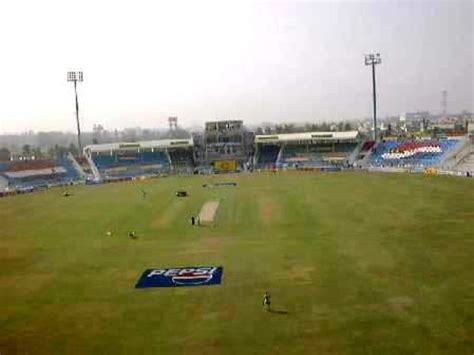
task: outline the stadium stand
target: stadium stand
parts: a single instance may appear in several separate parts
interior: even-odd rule
[[[362,146],[361,149],[361,153],[368,152],[374,147],[375,143],[375,141],[365,141]]]
[[[255,161],[257,167],[335,167],[347,166],[353,163],[361,147],[357,131],[349,132],[311,132],[287,134],[267,135],[258,135],[255,137],[256,147],[256,154]]]
[[[4,177],[0,175],[0,192],[3,191],[7,190],[7,189],[9,185],[8,180]]]
[[[474,174],[474,146],[470,145],[469,150],[466,155],[463,156],[453,170],[458,172],[467,173],[469,172],[471,175]]]
[[[8,182],[8,187],[17,190],[67,184],[71,183],[80,177],[68,159],[60,159],[56,161],[52,160],[37,160],[13,161],[0,164],[0,176]]]
[[[111,153],[98,153],[92,155],[92,159],[103,176],[110,177],[131,177],[159,173],[169,168],[169,159],[165,152],[159,151],[137,151],[133,152],[127,151],[116,151]]]
[[[370,163],[373,166],[389,166],[412,167],[431,167],[440,165],[444,157],[461,142],[459,139],[447,139],[433,140],[415,140],[402,142],[395,140],[385,141],[378,144],[372,155]]]
[[[305,163],[305,165],[323,165],[324,163],[322,158],[324,153],[317,147],[313,146],[310,147],[301,145],[284,145],[278,161],[279,165],[288,165],[288,166]]]
[[[373,150],[375,145],[375,141],[371,140],[368,140],[363,142],[356,154],[355,158],[353,162],[353,165],[357,167],[367,167],[369,164],[371,156]]]
[[[92,174],[91,170],[86,158],[82,157],[74,157],[70,152],[67,157],[67,158],[71,163],[74,168],[81,178],[87,178],[87,176]]]
[[[170,158],[171,164],[173,171],[186,172],[191,172],[195,165],[195,161],[193,151],[192,149],[169,149],[168,152]]]
[[[131,178],[139,176],[152,176],[170,172],[172,168],[171,151],[176,164],[181,167],[189,163],[192,170],[192,154],[193,144],[192,139],[165,139],[167,140],[145,141],[130,143],[116,143],[95,145],[91,145],[84,148],[84,153],[91,168],[91,170],[96,180],[110,180],[122,178]]]
[[[265,145],[261,145],[258,149],[257,156],[256,162],[257,160],[257,165],[262,166],[271,166],[275,165],[281,148],[279,146],[273,145],[269,145],[263,144]]]

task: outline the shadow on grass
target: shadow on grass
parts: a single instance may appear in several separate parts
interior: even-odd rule
[[[270,313],[283,315],[287,315],[288,313],[288,311],[280,310],[269,309],[268,312]]]

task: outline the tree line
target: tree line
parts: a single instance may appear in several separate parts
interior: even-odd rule
[[[26,132],[28,133],[9,135],[0,135],[0,161],[6,161],[12,158],[17,159],[56,159],[64,157],[70,152],[74,155],[78,155],[79,152],[75,143],[77,139],[75,133],[55,132]],[[82,137],[82,145],[118,142],[124,141],[129,142],[133,142],[141,140],[148,140],[170,138],[177,139],[190,137],[188,132],[180,128],[173,131],[162,131],[151,129],[129,128],[121,131],[115,130],[106,130],[100,125],[94,125],[93,132],[83,132]],[[269,134],[292,133],[318,131],[341,131],[356,130],[358,125],[356,122],[324,122],[320,123],[314,123],[298,124],[288,123],[272,125],[267,125],[263,124],[253,129],[256,134]]]
[[[19,158],[28,160],[29,159],[58,159],[66,157],[68,153],[72,153],[74,155],[78,155],[79,152],[75,144],[72,143],[67,146],[63,146],[57,144],[45,150],[38,146],[33,146],[29,144],[25,144],[21,147],[21,151],[17,152],[11,152],[7,147],[0,148],[0,161],[8,161],[12,158],[19,159]]]
[[[313,132],[336,131],[346,131],[357,130],[358,126],[356,122],[341,122],[330,123],[332,122],[312,123],[307,123],[303,125],[292,124],[292,123],[277,124],[273,126],[268,125],[264,125],[260,126],[255,129],[255,134],[259,135],[266,134],[298,133],[303,132]]]

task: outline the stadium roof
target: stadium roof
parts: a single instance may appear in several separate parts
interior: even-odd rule
[[[23,178],[35,176],[48,176],[54,174],[61,174],[66,173],[66,171],[64,167],[62,167],[58,166],[54,168],[50,168],[31,170],[27,170],[11,172],[4,172],[4,175],[8,177],[9,178]]]
[[[120,150],[134,150],[139,148],[142,149],[149,149],[153,148],[162,149],[167,148],[188,147],[192,147],[194,144],[192,138],[187,138],[183,139],[172,139],[152,140],[148,141],[128,142],[111,143],[90,145],[84,147],[84,152],[88,151],[93,152],[113,151]]]
[[[359,131],[348,131],[344,132],[313,132],[295,133],[285,134],[263,135],[255,135],[255,143],[266,143],[285,142],[308,141],[316,141],[314,140],[322,141],[345,140],[353,140],[357,139],[359,135]]]

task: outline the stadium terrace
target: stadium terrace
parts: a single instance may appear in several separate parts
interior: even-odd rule
[[[49,160],[12,161],[0,163],[0,190],[3,195],[16,192],[31,191],[58,185],[66,185],[84,182],[88,184],[156,177],[174,174],[215,174],[233,172],[251,172],[264,169],[295,169],[340,171],[350,169],[365,169],[369,171],[403,171],[471,176],[474,169],[473,135],[438,138],[419,138],[407,139],[389,138],[376,142],[356,131],[334,132],[306,132],[283,134],[256,135],[245,128],[242,120],[206,121],[204,132],[185,139],[167,139],[131,142],[95,144],[84,147],[82,156],[69,155],[57,161]]]

